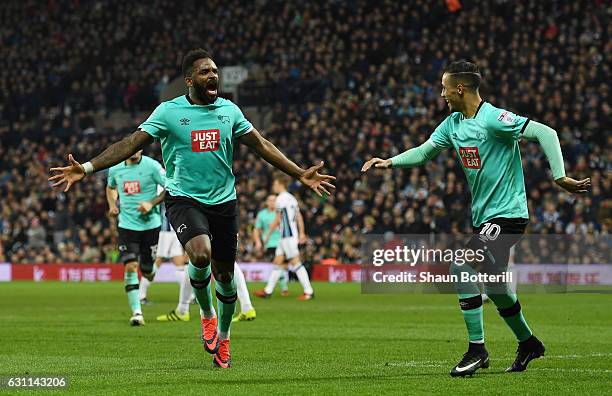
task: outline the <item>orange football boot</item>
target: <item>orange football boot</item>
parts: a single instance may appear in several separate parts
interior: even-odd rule
[[[202,333],[201,338],[203,346],[206,351],[211,354],[216,354],[220,346],[220,342],[217,329],[218,322],[217,317],[214,317],[209,319],[205,318],[201,318],[201,325]]]
[[[229,339],[225,339],[220,341],[220,345],[217,352],[213,358],[213,366],[222,369],[226,369],[231,367],[230,341]]]

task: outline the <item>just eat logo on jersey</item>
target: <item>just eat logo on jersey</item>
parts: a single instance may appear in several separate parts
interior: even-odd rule
[[[479,154],[478,147],[459,147],[459,153],[464,167],[470,169],[481,169],[481,160]]]
[[[200,152],[217,151],[219,147],[220,135],[220,129],[211,129],[209,130],[197,130],[191,131],[192,152]]]
[[[123,185],[123,189],[126,194],[129,195],[137,194],[141,192],[140,182],[138,181],[124,181]]]

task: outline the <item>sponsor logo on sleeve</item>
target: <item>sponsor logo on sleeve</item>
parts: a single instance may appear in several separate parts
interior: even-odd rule
[[[217,151],[219,147],[220,137],[220,129],[211,129],[209,130],[195,130],[191,132],[192,152],[202,152]]]
[[[498,122],[499,121],[505,124],[511,125],[515,123],[516,119],[515,115],[510,112],[506,111],[502,112],[498,118]]]
[[[141,192],[141,188],[140,183],[139,181],[125,181],[123,184],[123,189],[125,194],[130,195],[137,194]]]
[[[464,168],[471,169],[481,169],[481,159],[479,155],[478,147],[460,147],[459,152]]]

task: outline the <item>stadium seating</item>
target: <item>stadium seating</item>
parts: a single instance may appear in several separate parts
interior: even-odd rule
[[[303,167],[325,159],[327,171],[338,176],[336,194],[322,200],[296,185],[292,186],[301,203],[310,241],[303,251],[309,264],[329,257],[342,262],[358,262],[357,235],[364,233],[469,232],[469,192],[451,151],[444,152],[425,168],[389,172],[377,171],[362,177],[360,165],[371,156],[387,157],[424,142],[448,111],[439,96],[441,71],[446,62],[464,57],[480,64],[486,82],[482,95],[493,103],[547,124],[558,131],[568,172],[574,178],[592,177],[593,191],[581,198],[571,197],[553,185],[545,156],[535,143],[521,144],[531,219],[530,233],[609,233],[612,226],[611,156],[605,147],[612,147],[609,81],[609,29],[603,1],[462,2],[462,10],[451,13],[443,1],[396,2],[262,1],[244,3],[237,0],[212,1],[187,13],[172,0],[157,0],[153,6],[138,2],[108,1],[48,1],[43,6],[35,0],[5,3],[0,11],[2,56],[0,66],[0,262],[116,262],[116,229],[106,216],[105,174],[95,174],[68,195],[49,189],[47,168],[64,162],[63,155],[70,152],[83,162],[132,130],[156,106],[159,93],[169,80],[178,76],[181,55],[192,47],[209,47],[219,65],[245,64],[252,77],[240,90],[248,105],[272,105],[272,122],[261,132]],[[255,215],[271,186],[271,168],[242,146],[236,151],[234,167],[239,197],[242,242],[239,254],[242,260],[255,260],[249,236]],[[130,128],[98,127],[97,119],[107,119],[120,110],[132,114]],[[161,160],[159,144],[154,144],[145,153]],[[204,21],[191,29],[177,29],[194,19]],[[480,12],[478,19],[469,12],[477,2]]]

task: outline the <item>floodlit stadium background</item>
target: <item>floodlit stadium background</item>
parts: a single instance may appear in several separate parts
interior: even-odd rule
[[[2,55],[0,61],[0,263],[115,263],[118,257],[115,223],[109,221],[104,193],[105,172],[86,179],[67,195],[49,188],[47,169],[63,163],[69,151],[82,163],[136,127],[161,100],[185,93],[179,63],[186,50],[201,46],[211,50],[222,75],[222,93],[237,102],[257,128],[302,167],[325,159],[327,171],[338,176],[336,195],[322,200],[297,185],[291,187],[301,203],[309,241],[302,251],[308,269],[319,264],[354,264],[360,261],[356,235],[367,233],[470,233],[469,195],[462,172],[450,149],[424,168],[360,174],[359,168],[371,156],[388,157],[423,142],[449,111],[439,95],[441,70],[448,61],[464,58],[477,62],[484,74],[483,98],[497,105],[545,123],[558,130],[568,171],[575,178],[592,177],[592,192],[576,199],[554,186],[546,159],[536,143],[521,143],[531,218],[529,233],[608,234],[612,223],[611,209],[610,100],[610,8],[606,1],[410,1],[306,1],[212,1],[203,6],[197,1],[156,1],[151,3],[112,1],[9,1],[0,6]],[[272,169],[242,146],[235,153],[234,171],[237,179],[241,224],[239,262],[263,261],[254,254],[250,236],[255,217],[270,189]],[[66,279],[105,279],[107,271],[69,276],[66,268],[61,276]],[[162,161],[158,143],[144,152]],[[351,271],[339,271],[339,280],[352,279]],[[21,267],[25,278],[33,279],[35,271]],[[58,278],[49,267],[41,277]]]

